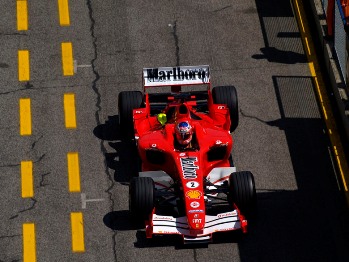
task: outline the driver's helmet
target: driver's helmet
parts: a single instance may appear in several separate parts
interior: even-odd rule
[[[177,122],[175,129],[176,138],[179,144],[185,146],[186,146],[191,142],[193,133],[193,128],[190,123],[190,122],[185,120],[181,120]]]

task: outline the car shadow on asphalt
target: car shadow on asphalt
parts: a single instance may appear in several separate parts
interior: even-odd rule
[[[155,237],[151,239],[147,239],[145,232],[144,224],[136,223],[132,221],[129,210],[121,210],[115,211],[110,212],[104,216],[103,221],[106,226],[111,229],[115,231],[130,231],[132,230],[136,232],[136,236],[137,240],[133,245],[137,248],[142,248],[157,247],[172,246],[177,247],[181,242],[181,238],[176,235],[170,235],[162,237]]]
[[[113,211],[108,213],[103,217],[103,221],[105,225],[109,228],[113,230],[122,231],[136,230],[140,227],[134,224],[133,224],[130,218],[130,214],[129,210],[120,210],[116,211]]]
[[[93,133],[96,137],[102,140],[109,141],[121,140],[120,139],[119,116],[118,115],[113,115],[115,116],[108,116],[108,120],[103,124],[101,124],[94,128]]]
[[[105,157],[105,162],[108,168],[114,171],[113,177],[115,181],[124,184],[128,184],[131,178],[136,175],[139,170],[139,166],[134,164],[136,160],[138,164],[138,157],[135,145],[133,141],[129,141],[125,142],[121,140],[120,130],[119,125],[119,115],[113,116],[108,116],[108,120],[103,124],[98,125],[93,131],[94,135],[98,138],[107,143],[103,143],[102,150]]]

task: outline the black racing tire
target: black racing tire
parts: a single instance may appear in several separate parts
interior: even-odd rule
[[[254,178],[252,173],[248,171],[243,171],[237,172],[231,174],[229,178],[229,192],[230,200],[237,205],[238,209],[247,217],[250,217],[254,215],[256,211],[256,207],[257,199],[255,185]]]
[[[133,113],[133,109],[136,109],[142,107],[143,96],[142,92],[138,91],[124,91],[119,93],[118,99],[119,117],[119,122],[122,138],[127,139],[133,139],[134,137]]]
[[[238,99],[236,88],[233,86],[217,86],[212,89],[212,93],[213,101],[216,104],[225,104],[228,106],[230,115],[231,122],[230,131],[233,132],[237,127],[239,123]]]
[[[235,167],[234,162],[232,156],[232,154],[230,154],[228,159],[229,161],[230,167]]]
[[[148,220],[151,213],[154,207],[155,195],[155,187],[153,179],[149,177],[133,177],[130,183],[129,190],[129,208],[132,218],[134,222],[141,222],[145,220]]]

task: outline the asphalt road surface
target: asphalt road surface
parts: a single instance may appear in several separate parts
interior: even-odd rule
[[[28,1],[28,30],[17,30],[16,1],[0,1],[0,8],[0,113],[0,187],[0,261],[28,261],[35,256],[37,261],[197,261],[349,261],[348,213],[338,186],[328,148],[328,143],[313,87],[310,73],[290,1],[264,0],[209,1],[183,0],[171,1],[119,0],[69,1],[69,26],[61,26],[58,1]],[[134,159],[128,147],[119,140],[117,97],[121,90],[142,90],[141,76],[143,67],[197,65],[210,64],[212,85],[235,85],[239,95],[240,124],[233,136],[235,141],[233,157],[238,170],[251,170],[255,177],[258,199],[258,216],[251,224],[249,234],[239,241],[228,235],[207,246],[182,247],[174,238],[157,238],[150,241],[145,239],[144,231],[135,229],[129,222],[128,203],[128,183]],[[20,135],[20,101],[29,97],[31,105],[31,135]],[[23,179],[21,175],[23,161],[31,161],[33,168],[33,195],[27,198],[22,196]],[[65,128],[64,94],[75,94],[76,128]],[[61,43],[71,42],[75,69],[72,76],[63,75]],[[68,158],[73,152],[78,158],[80,189],[70,190],[68,175]],[[28,79],[19,81],[18,50],[29,50],[30,74]],[[23,229],[27,225],[35,225],[34,237]],[[83,216],[76,226],[71,218],[73,213]],[[74,236],[78,238],[76,246],[72,245]]]

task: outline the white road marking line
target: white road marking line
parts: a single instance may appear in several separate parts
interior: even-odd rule
[[[87,200],[86,195],[85,193],[81,193],[81,199],[82,205],[82,209],[86,209],[87,202],[97,202],[104,201],[104,199],[88,199]]]
[[[77,73],[77,69],[80,68],[85,68],[93,66],[90,64],[85,64],[79,65],[77,64],[77,60],[74,60],[73,63],[74,69],[74,73]]]

